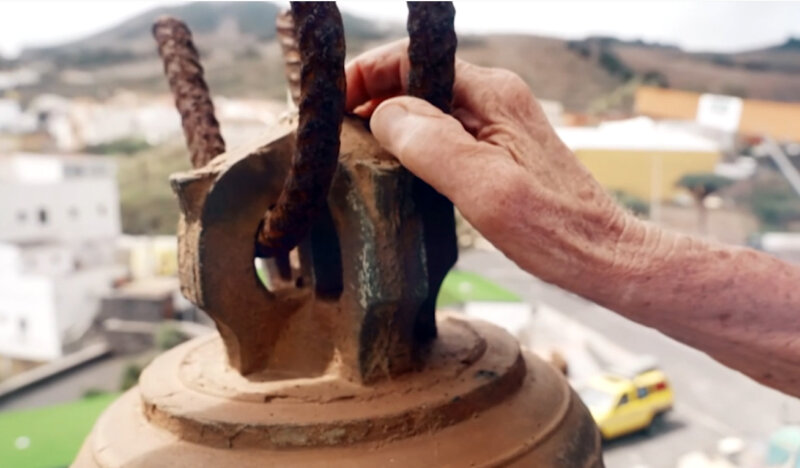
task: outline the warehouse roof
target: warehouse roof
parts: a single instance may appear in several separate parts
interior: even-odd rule
[[[717,142],[673,122],[658,122],[646,117],[639,117],[631,119],[618,121],[605,122],[595,127],[557,127],[557,133],[562,140],[572,151],[586,149],[607,150],[650,151],[700,152],[720,152],[720,147]]]

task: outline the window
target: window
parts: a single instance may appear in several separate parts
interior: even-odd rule
[[[47,211],[43,208],[40,208],[38,212],[38,218],[40,223],[42,224],[46,224],[48,220],[48,215]]]
[[[626,394],[622,396],[617,406],[622,406],[628,403],[628,395]]]
[[[637,397],[640,399],[647,397],[649,393],[648,389],[645,387],[641,387],[637,388]]]

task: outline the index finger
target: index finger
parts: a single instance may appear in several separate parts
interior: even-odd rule
[[[373,100],[380,100],[406,93],[410,63],[408,57],[408,39],[402,39],[366,52],[360,55],[346,65],[345,71],[347,83],[346,110],[351,111],[357,107]]]

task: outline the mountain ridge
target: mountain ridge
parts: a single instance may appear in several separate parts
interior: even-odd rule
[[[519,73],[539,97],[560,101],[569,109],[581,111],[630,110],[633,91],[639,83],[771,100],[800,101],[800,39],[790,38],[781,44],[756,50],[731,53],[686,52],[674,45],[598,36],[569,41],[548,37],[518,34],[491,34],[479,36],[465,35],[460,36],[459,55],[480,65],[507,68]],[[197,2],[154,8],[95,34],[59,45],[24,50],[18,63],[42,70],[43,78],[40,84],[24,91],[29,95],[45,92],[74,96],[105,97],[120,88],[149,93],[168,93],[150,31],[152,23],[160,15],[170,15],[185,20],[192,30],[205,67],[212,92],[229,96],[283,98],[284,90],[280,50],[274,39],[275,17],[282,7],[270,2]],[[349,57],[370,47],[405,35],[404,24],[376,22],[342,11]],[[85,78],[83,82],[74,82],[74,73]]]

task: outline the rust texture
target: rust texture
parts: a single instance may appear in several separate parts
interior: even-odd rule
[[[453,95],[454,69],[457,40],[454,28],[455,11],[452,2],[408,2],[409,13],[407,27],[410,39],[408,51],[411,66],[408,78],[408,94],[426,100],[446,113],[450,112]]]
[[[335,3],[321,2],[292,2],[291,7],[301,59],[300,81],[301,89],[296,148],[290,172],[281,195],[273,209],[268,213],[258,239],[260,244],[259,255],[272,256],[277,252],[289,250],[297,245],[308,233],[315,217],[325,205],[329,188],[337,165],[340,141],[339,137],[344,110],[346,88],[344,71],[345,43],[341,16]]]
[[[411,66],[408,78],[408,94],[427,100],[444,112],[450,112],[453,93],[455,54],[457,42],[454,27],[455,10],[451,2],[408,2],[409,13],[407,27],[410,38],[408,51]],[[414,199],[423,221],[428,274],[428,286],[429,294],[422,306],[416,322],[416,338],[421,341],[432,340],[436,335],[435,309],[437,295],[444,277],[456,262],[458,254],[453,205],[449,200],[420,179],[414,178]]]
[[[291,120],[273,129],[257,146],[224,153],[225,161],[189,173],[174,175],[171,180],[180,200],[182,219],[179,235],[179,272],[183,294],[214,319],[224,342],[230,365],[244,375],[280,373],[306,377],[318,376],[336,360],[340,376],[358,383],[373,383],[420,367],[427,356],[428,344],[415,338],[415,327],[422,306],[430,295],[422,220],[413,198],[413,176],[379,146],[360,119],[348,118],[343,122],[339,163],[326,204],[298,249],[302,271],[291,271],[279,276],[298,275],[294,281],[275,282],[269,291],[257,283],[253,260],[256,248],[251,238],[266,208],[277,202],[291,167],[295,136]]]
[[[298,43],[296,37],[294,20],[290,10],[286,10],[277,15],[276,20],[277,39],[281,46],[282,53],[284,60],[285,72],[289,93],[293,103],[297,105],[300,99],[301,90],[300,83],[300,75],[301,61]]]
[[[158,45],[158,50],[163,62],[165,72],[179,112],[193,167],[202,167],[218,155],[225,152],[225,146],[215,114],[209,91],[203,76],[203,69],[200,63],[198,53],[193,43],[191,32],[185,24],[179,20],[171,17],[162,17],[156,21],[152,31]]]

